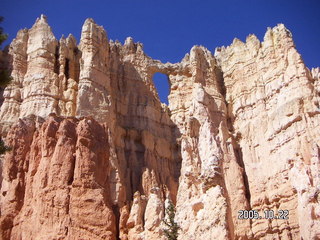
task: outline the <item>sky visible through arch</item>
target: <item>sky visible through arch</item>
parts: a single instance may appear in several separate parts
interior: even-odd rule
[[[146,54],[155,59],[159,59],[163,62],[179,62],[190,50],[193,45],[203,45],[213,53],[216,47],[230,45],[235,36],[244,42],[249,33],[254,33],[261,41],[268,27],[273,27],[282,22],[292,32],[295,43],[308,68],[320,66],[320,0],[205,0],[164,0],[160,1],[152,0],[121,0],[117,1],[101,0],[28,0],[1,0],[0,16],[4,16],[5,20],[1,25],[5,32],[9,34],[9,38],[3,45],[9,44],[20,28],[30,28],[40,14],[44,14],[48,17],[48,21],[57,39],[63,34],[67,36],[71,32],[79,41],[82,26],[86,18],[92,17],[98,25],[103,25],[107,32],[109,39],[118,40],[123,43],[127,36],[133,37],[134,41],[143,43]],[[160,97],[167,89],[168,85],[157,86]],[[167,102],[162,97],[161,102]]]

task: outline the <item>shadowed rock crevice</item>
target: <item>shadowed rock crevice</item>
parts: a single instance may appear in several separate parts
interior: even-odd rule
[[[54,73],[59,74],[60,65],[59,60],[59,46],[58,44],[55,48],[54,59]]]
[[[239,165],[243,170],[243,175],[242,173],[245,189],[245,196],[247,200],[249,205],[249,209],[251,209],[250,205],[250,201],[251,197],[250,188],[248,178],[246,171],[245,165],[243,161],[243,156],[242,151],[239,145],[237,145],[235,149],[235,155],[237,162]]]
[[[67,58],[65,58],[65,63],[64,74],[66,77],[66,79],[69,79],[70,73],[69,74],[70,68],[70,60]]]
[[[112,208],[113,212],[115,216],[115,220],[116,232],[115,231],[116,240],[120,240],[120,210],[118,206],[117,205],[113,205]]]

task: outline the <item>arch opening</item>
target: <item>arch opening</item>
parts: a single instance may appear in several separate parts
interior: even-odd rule
[[[156,72],[153,76],[153,81],[159,97],[161,102],[167,104],[168,106],[168,97],[170,92],[170,88],[169,79],[168,75],[162,73]]]

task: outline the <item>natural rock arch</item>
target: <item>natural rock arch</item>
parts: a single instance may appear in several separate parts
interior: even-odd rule
[[[155,87],[157,91],[159,98],[162,103],[166,103],[168,106],[168,97],[170,93],[170,87],[169,76],[166,74],[158,72],[155,72],[152,77],[154,84]]]

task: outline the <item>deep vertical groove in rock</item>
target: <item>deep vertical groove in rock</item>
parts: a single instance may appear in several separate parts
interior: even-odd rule
[[[120,240],[120,228],[119,230],[120,224],[120,216],[119,207],[117,205],[113,205],[112,208],[113,212],[115,216],[115,221],[116,231],[115,236],[116,234],[116,240]]]
[[[55,48],[54,59],[54,73],[59,74],[60,65],[59,60],[59,46],[58,44]]]
[[[69,60],[68,58],[65,58],[65,64],[64,73],[66,77],[66,79],[69,79],[69,74],[70,68],[69,63],[70,65]]]
[[[237,145],[235,149],[236,158],[238,163],[241,168],[242,166],[243,172],[243,177],[245,188],[245,196],[247,200],[249,205],[249,209],[251,209],[250,202],[251,196],[249,183],[248,178],[246,171],[245,165],[243,161],[242,151],[239,145]]]

